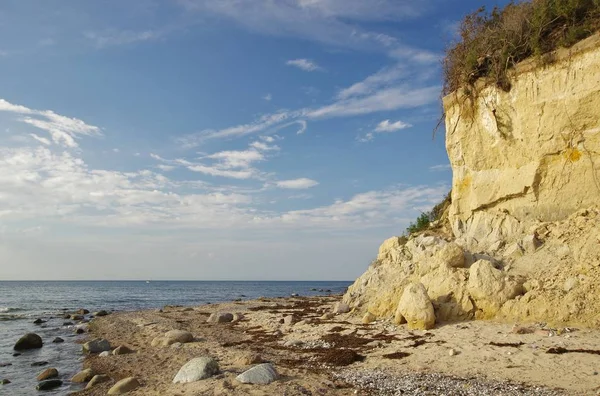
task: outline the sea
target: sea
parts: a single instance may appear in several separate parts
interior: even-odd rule
[[[0,395],[36,395],[37,374],[47,368],[54,367],[59,371],[63,386],[52,391],[41,392],[50,395],[64,395],[81,389],[81,385],[70,383],[69,379],[82,369],[83,356],[80,343],[86,335],[75,335],[75,324],[69,324],[70,320],[62,318],[66,312],[72,312],[83,308],[91,312],[106,310],[111,312],[161,308],[166,305],[198,306],[204,304],[230,301],[240,298],[244,300],[262,297],[288,297],[293,294],[304,296],[342,294],[351,283],[342,281],[127,281],[0,281],[0,381],[7,379],[12,383],[0,386]],[[42,337],[44,344],[41,349],[21,352],[21,356],[15,356],[14,345],[21,336],[32,331]],[[55,337],[63,338],[65,343],[52,343]],[[42,366],[31,366],[38,362],[49,362]],[[34,324],[35,319],[42,319],[46,323]]]

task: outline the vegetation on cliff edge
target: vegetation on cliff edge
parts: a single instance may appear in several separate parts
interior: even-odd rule
[[[506,91],[510,90],[510,82],[507,76],[507,71],[519,62],[533,56],[541,57],[560,47],[568,47],[600,30],[600,0],[531,0],[533,1],[512,2],[502,9],[496,8],[489,12],[482,8],[464,18],[459,27],[460,41],[447,50],[443,63],[444,71],[444,94],[448,94],[462,87],[472,86],[478,78],[485,77]]]

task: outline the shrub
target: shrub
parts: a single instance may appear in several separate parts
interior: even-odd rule
[[[487,78],[506,91],[510,90],[510,83],[506,72],[517,63],[531,56],[541,56],[562,46],[568,47],[600,30],[600,0],[533,0],[516,3],[512,2],[502,9],[496,8],[489,12],[482,8],[464,18],[459,29],[460,41],[447,50],[443,63],[444,73],[444,94],[449,94],[460,87],[471,86],[481,77]]]
[[[443,200],[439,203],[434,206],[431,211],[427,212],[423,212],[416,220],[416,222],[411,222],[409,226],[405,231],[405,235],[409,235],[423,231],[429,228],[432,222],[437,221],[442,219],[444,213],[451,203],[451,192],[449,192]]]

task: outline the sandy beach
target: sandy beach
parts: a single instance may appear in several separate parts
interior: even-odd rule
[[[135,377],[141,386],[127,394],[136,395],[391,395],[399,394],[496,395],[514,394],[557,395],[595,394],[600,387],[600,356],[595,351],[600,344],[600,331],[580,329],[548,329],[541,323],[527,326],[483,321],[443,324],[429,331],[410,331],[404,326],[394,326],[384,319],[363,325],[362,318],[351,313],[330,314],[340,296],[268,299],[189,307],[170,306],[159,310],[116,313],[91,321],[89,339],[105,338],[113,348],[126,344],[134,353],[101,357],[94,353],[86,358],[83,368],[91,368],[94,374],[107,374],[111,379],[78,393],[82,395],[104,395],[119,379]],[[173,378],[188,360],[202,356],[214,358],[220,366],[220,372],[206,380],[174,385]],[[267,385],[242,384],[236,379],[237,375],[262,362],[270,362],[280,375],[279,379]],[[193,342],[158,345],[153,340],[174,329],[188,331],[194,335]],[[227,323],[210,323],[206,320],[215,312],[234,313],[235,321]]]

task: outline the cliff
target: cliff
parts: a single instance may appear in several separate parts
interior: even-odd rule
[[[443,99],[446,116],[446,146],[453,172],[452,201],[448,214],[448,233],[430,230],[405,242],[396,236],[384,242],[375,261],[348,290],[344,299],[358,313],[368,312],[378,318],[393,318],[398,324],[406,321],[415,328],[422,327],[421,321],[406,316],[398,305],[406,290],[422,290],[409,285],[422,284],[439,322],[477,318],[495,318],[513,321],[540,321],[568,325],[600,326],[600,216],[597,206],[600,202],[600,35],[595,35],[568,49],[562,49],[552,54],[553,63],[540,65],[539,60],[524,61],[510,72],[511,89],[507,92],[483,81],[477,83],[474,90],[458,90]]]

